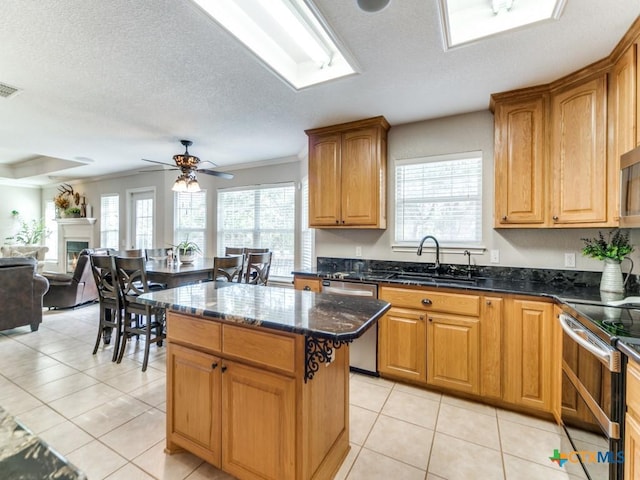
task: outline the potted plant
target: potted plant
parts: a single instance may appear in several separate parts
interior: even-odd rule
[[[201,253],[201,249],[196,243],[188,240],[188,234],[185,240],[176,245],[172,245],[176,250],[179,257],[181,263],[191,263],[194,261],[197,254]]]
[[[634,251],[634,247],[630,242],[629,233],[618,229],[614,229],[609,232],[606,239],[602,232],[598,232],[598,238],[581,238],[585,245],[582,250],[583,255],[600,260],[604,260],[604,267],[601,281],[600,290],[607,292],[618,293],[624,293],[624,288],[633,268],[633,262],[627,255]],[[623,281],[621,267],[621,263],[625,258],[631,262],[631,267],[627,276]]]
[[[65,210],[65,213],[66,217],[73,218],[79,218],[81,213],[81,209],[78,207],[70,207]]]
[[[36,245],[41,243],[51,232],[46,229],[44,218],[39,220],[33,220],[29,223],[22,221],[19,232],[15,236],[15,241],[27,245]]]

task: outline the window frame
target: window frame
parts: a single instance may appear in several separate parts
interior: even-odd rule
[[[100,247],[105,248],[113,248],[117,250],[120,248],[120,239],[120,220],[119,222],[120,214],[120,194],[116,193],[109,193],[100,195],[100,238],[99,243]],[[116,199],[117,210],[116,214],[117,222],[117,230],[109,230],[104,229],[104,221],[105,215],[103,201],[105,197],[115,197]],[[113,232],[115,231],[116,235],[116,245],[114,246],[107,245],[104,241],[103,234],[109,232]]]
[[[173,220],[174,229],[173,238],[173,245],[176,245],[185,240],[187,235],[189,235],[194,232],[202,233],[202,245],[200,242],[196,242],[201,250],[203,258],[207,256],[207,232],[208,224],[207,219],[209,212],[207,201],[207,189],[203,189],[198,192],[173,192],[174,217]],[[191,198],[196,195],[204,195],[204,226],[200,228],[179,228],[179,219],[183,217],[179,213],[178,198],[183,195],[187,195]],[[190,241],[194,241],[192,237],[188,237]]]
[[[402,241],[397,239],[398,215],[398,187],[397,172],[398,168],[407,165],[452,161],[464,159],[475,158],[479,159],[479,178],[477,188],[477,201],[479,205],[479,215],[477,219],[479,232],[477,241],[469,241],[455,242],[448,240],[440,241],[441,253],[459,253],[464,250],[468,250],[473,254],[482,254],[487,249],[484,245],[484,223],[483,192],[484,156],[481,150],[462,152],[396,159],[394,163],[393,178],[393,198],[394,202],[393,213],[393,231],[391,237],[391,245],[392,251],[403,252],[415,252],[419,244],[420,239]],[[435,250],[434,245],[425,245],[425,251]],[[438,238],[438,232],[432,234]]]

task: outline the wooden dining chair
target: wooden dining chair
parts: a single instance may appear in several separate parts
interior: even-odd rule
[[[119,256],[115,258],[116,273],[124,307],[123,330],[119,354],[117,360],[119,364],[124,356],[128,339],[134,336],[138,337],[144,337],[145,346],[142,369],[143,373],[147,369],[150,347],[151,343],[157,343],[160,347],[165,338],[164,327],[164,309],[158,308],[148,305],[137,303],[136,298],[140,295],[151,291],[146,274],[144,257],[135,257],[131,258]]]
[[[245,253],[246,248],[242,247],[225,247],[225,256],[246,254]]]
[[[132,249],[128,250],[122,250],[118,252],[117,256],[122,257],[134,258],[139,257],[145,258],[145,253],[144,249]]]
[[[110,344],[113,338],[113,349],[112,361],[116,361],[119,353],[119,349],[122,332],[122,310],[123,306],[117,279],[114,256],[106,255],[96,255],[90,254],[90,260],[91,268],[94,280],[97,288],[99,301],[99,321],[98,332],[93,352],[95,356],[102,338],[105,345]]]
[[[270,269],[272,258],[272,252],[266,252],[264,253],[249,253],[247,263],[246,261],[245,282],[249,284],[260,285],[267,285]]]
[[[166,260],[168,255],[167,254],[168,249],[162,248],[154,248],[150,249],[144,249],[144,256],[147,261],[151,261],[159,259],[162,260]]]
[[[241,282],[244,265],[244,254],[234,255],[222,257],[214,257],[213,276],[214,280],[225,280],[228,282]]]

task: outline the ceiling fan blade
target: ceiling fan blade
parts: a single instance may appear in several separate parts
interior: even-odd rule
[[[152,163],[169,166],[175,168],[176,165],[175,164],[171,164],[164,162],[157,161],[143,158],[141,160]]]
[[[199,170],[195,170],[199,173],[203,173],[219,177],[226,179],[233,179],[234,175],[230,173],[212,170],[206,169],[197,169]]]
[[[178,168],[170,168],[168,169],[163,168],[159,169],[143,170],[139,170],[139,173],[159,172],[161,171],[165,172],[173,170],[181,170]]]

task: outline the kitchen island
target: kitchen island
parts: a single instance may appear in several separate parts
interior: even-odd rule
[[[230,283],[209,282],[142,295],[139,302],[167,308],[167,453],[173,453],[185,449],[239,479],[332,479],[349,450],[349,342],[363,334],[390,308],[389,303],[380,300],[312,293],[290,289]]]

